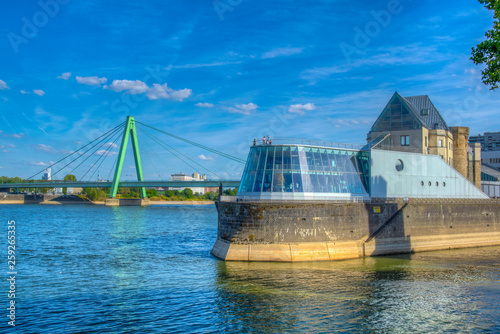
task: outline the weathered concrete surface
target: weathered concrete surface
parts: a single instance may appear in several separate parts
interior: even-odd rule
[[[237,203],[221,202],[216,203],[219,215],[218,230],[218,239],[212,251],[213,255],[226,260],[253,261],[280,261],[284,262],[336,260],[368,256],[455,248],[500,245],[500,201],[490,200],[464,200],[410,199],[407,204],[402,201],[345,204],[339,203],[259,203],[241,202]]]
[[[150,203],[149,199],[125,199],[111,198],[107,198],[105,201],[105,206],[148,206],[151,204]]]

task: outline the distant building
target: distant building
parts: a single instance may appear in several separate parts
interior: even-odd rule
[[[52,180],[51,172],[51,168],[47,168],[44,173],[42,177],[42,180],[48,181]]]
[[[481,167],[481,181],[482,191],[488,195],[488,196],[497,198],[500,197],[500,171],[493,167],[483,163]]]
[[[381,142],[380,146],[385,146],[391,150],[405,151],[419,153],[437,155],[471,181],[479,188],[481,183],[481,151],[479,146],[474,144],[469,146],[469,127],[449,127],[437,109],[427,95],[404,97],[395,92],[373,125],[367,136],[367,143]]]
[[[474,136],[470,136],[469,141],[469,142],[474,143],[480,143],[482,148],[482,152],[489,151],[500,151],[500,132],[486,132],[482,135]]]
[[[483,134],[485,135],[471,136],[469,138],[469,143],[477,143],[481,144],[481,161],[486,164],[495,169],[500,170],[500,132],[487,132]]]
[[[191,175],[186,175],[182,173],[174,174],[171,175],[170,181],[206,181],[207,179],[206,174],[202,175],[196,172]],[[194,193],[198,193],[202,195],[206,193],[208,189],[207,187],[189,187],[193,192]],[[169,187],[170,190],[176,190],[183,191],[183,190],[188,187]]]

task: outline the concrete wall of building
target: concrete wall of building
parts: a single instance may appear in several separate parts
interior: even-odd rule
[[[467,151],[469,132],[469,127],[451,127],[452,134],[454,139],[453,148],[454,161],[453,165],[455,169],[459,172],[465,177],[467,178],[468,173],[467,172],[468,164]]]
[[[344,259],[366,256],[455,248],[495,245],[500,245],[500,202],[492,200],[444,200],[410,199],[408,203],[400,202],[392,202],[361,204],[317,203],[252,203],[218,202],[217,207],[219,216],[218,231],[218,239],[212,251],[214,255],[225,260],[252,261],[311,261]]]
[[[409,197],[412,198],[472,198],[485,199],[489,197],[483,193],[478,189],[469,181],[438,156],[406,152],[379,150],[373,149],[370,153],[370,194],[372,198],[384,197],[395,198]],[[395,167],[402,164],[403,168],[399,170]]]
[[[476,186],[479,189],[481,189],[481,144],[477,143],[470,144],[471,147],[472,145],[473,157],[473,168],[472,181]]]

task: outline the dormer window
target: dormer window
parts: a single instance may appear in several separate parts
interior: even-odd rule
[[[429,114],[429,109],[422,109],[421,111],[421,115],[426,116]]]

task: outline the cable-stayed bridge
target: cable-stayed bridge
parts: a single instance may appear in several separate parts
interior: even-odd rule
[[[0,188],[26,189],[49,188],[74,187],[91,188],[95,187],[102,188],[111,188],[110,198],[116,198],[118,187],[139,187],[140,198],[146,198],[145,188],[154,187],[238,187],[241,180],[231,180],[225,179],[174,147],[158,137],[158,134],[172,138],[189,145],[224,158],[237,164],[244,165],[246,161],[209,147],[178,136],[137,121],[132,116],[128,116],[126,121],[120,124],[83,146],[34,174],[21,183],[6,183],[0,184]],[[210,174],[210,179],[197,181],[145,180],[143,174],[143,166],[139,147],[138,132],[150,141],[164,149],[174,157],[193,170],[200,174]],[[117,147],[117,142],[121,137],[121,143],[117,157],[110,172],[114,171],[112,181],[95,181],[94,177],[107,158],[112,155],[111,150]],[[120,181],[129,138],[132,146],[137,181]],[[83,166],[89,165],[88,159],[98,157],[85,172],[80,172],[80,181],[73,180],[61,181],[40,181],[40,176],[48,168],[58,168],[52,175],[52,179],[56,176],[72,175]],[[168,168],[167,163],[155,152],[157,162],[161,162]],[[156,169],[153,159],[148,156],[149,163]]]

